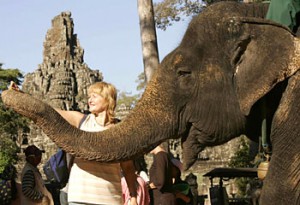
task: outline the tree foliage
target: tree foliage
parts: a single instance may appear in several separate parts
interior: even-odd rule
[[[0,98],[0,174],[8,167],[17,162],[17,153],[19,149],[15,142],[19,131],[28,131],[28,124],[27,119],[21,116],[12,110],[6,107],[5,106],[2,101],[2,98]],[[2,69],[2,63],[0,63],[0,92],[6,89],[11,81],[13,81],[20,85],[22,81],[23,75],[18,69]]]
[[[229,166],[232,167],[240,168],[241,167],[251,167],[255,166],[252,163],[252,159],[249,154],[250,148],[248,141],[247,141],[245,136],[243,136],[242,138],[241,136],[239,148],[235,153],[233,157],[232,156],[229,162]]]
[[[7,136],[2,134],[1,136],[0,134],[0,150],[1,148],[0,155],[0,173],[4,173],[2,172],[9,167],[17,162],[18,158],[17,154],[20,150],[19,148],[13,140]]]
[[[139,74],[137,80],[135,81],[138,85],[137,86],[137,91],[141,92],[139,93],[143,92],[147,84],[145,77],[145,73],[143,72]]]
[[[124,91],[118,92],[118,100],[117,105],[118,107],[123,104],[127,107],[133,108],[137,102],[140,98],[146,86],[145,73],[143,72],[139,74],[137,80],[135,81],[137,84],[137,88],[136,88],[139,93],[137,94],[131,95],[133,94]]]
[[[231,158],[228,165],[230,166],[228,167],[239,168],[249,168],[254,167],[254,164],[252,162],[252,158],[251,158],[249,153],[250,151],[250,146],[245,136],[242,136],[240,140],[240,144],[238,149],[235,153],[233,157],[231,157]],[[238,188],[238,193],[239,195],[244,197],[246,194],[246,188],[248,183],[250,183],[251,179],[243,177],[235,179],[235,183]]]
[[[183,21],[186,17],[191,17],[198,14],[204,9],[211,4],[222,1],[230,1],[243,2],[243,0],[162,0],[161,2],[157,3],[154,4],[155,17],[156,27],[163,30],[166,30],[168,26],[172,26],[174,22]],[[249,0],[249,2],[262,2],[265,0]]]
[[[27,123],[26,119],[22,117],[18,114],[12,110],[4,106],[3,101],[2,103],[2,98],[0,98],[0,124],[1,122],[0,133],[1,135],[4,134],[11,136],[16,136],[19,129],[19,128],[26,129],[27,127]],[[20,85],[22,81],[23,75],[18,69],[3,69],[2,67],[3,63],[0,63],[0,92],[8,88],[9,83],[13,80],[16,84]]]
[[[130,109],[134,107],[139,98],[139,94],[133,95],[130,93],[123,91],[118,93],[118,99],[117,106],[124,105],[127,107],[130,107]]]
[[[22,73],[17,69],[4,69],[2,68],[3,64],[1,62],[0,64],[0,89],[1,91],[7,89],[7,87],[11,80],[12,81],[13,81],[19,85],[21,84],[21,80],[23,77]]]
[[[182,21],[186,17],[192,16],[201,12],[201,11],[206,5],[205,3],[200,0],[164,0],[163,2],[157,3],[154,4],[155,16],[155,20],[157,28],[164,30],[169,26],[172,26],[174,21],[175,22]]]
[[[28,129],[27,125],[28,123],[27,119],[21,116],[12,110],[4,106],[4,105],[1,99],[0,102],[0,125],[1,123],[0,131],[0,135],[5,134],[11,137],[12,138],[18,135],[18,130],[23,129],[21,130],[27,131]]]

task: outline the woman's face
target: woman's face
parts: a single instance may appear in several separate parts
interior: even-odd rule
[[[106,111],[107,107],[107,103],[106,99],[105,99],[100,95],[96,93],[90,93],[88,100],[89,110],[92,113],[96,114],[100,113],[104,111]]]

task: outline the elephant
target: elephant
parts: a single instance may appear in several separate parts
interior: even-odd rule
[[[7,90],[2,93],[3,102],[17,112],[31,119],[61,148],[77,157],[107,163],[118,162],[134,158],[148,152],[161,143],[168,139],[181,138],[182,143],[184,168],[188,169],[193,165],[198,155],[205,147],[220,145],[242,135],[246,136],[255,141],[261,134],[261,122],[266,119],[267,129],[272,145],[272,155],[268,172],[264,182],[260,199],[260,204],[300,204],[300,128],[299,124],[300,98],[300,47],[299,40],[287,27],[269,20],[264,19],[264,13],[259,5],[233,2],[228,1],[213,4],[192,19],[179,45],[165,57],[159,65],[136,106],[124,120],[112,128],[102,132],[92,133],[82,131],[68,124],[52,107],[28,94],[11,90]],[[263,118],[263,104],[266,111]]]

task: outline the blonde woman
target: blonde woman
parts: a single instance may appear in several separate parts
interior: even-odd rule
[[[129,189],[132,194],[131,205],[136,205],[136,187],[135,189],[136,176],[134,170],[134,166],[132,161],[122,162],[123,163],[108,164],[84,160],[75,158],[71,169],[68,187],[68,201],[70,205],[81,204],[106,204],[117,205],[122,204],[121,171],[121,167],[125,174]],[[82,130],[92,132],[97,132],[102,131],[111,127],[116,123],[114,116],[114,112],[116,105],[117,92],[115,87],[112,84],[104,82],[98,82],[91,85],[88,90],[88,102],[90,114],[86,115],[76,111],[69,111],[57,110],[58,113],[72,125],[78,127]]]

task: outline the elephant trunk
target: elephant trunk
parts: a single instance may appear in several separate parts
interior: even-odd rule
[[[176,127],[171,123],[174,123],[174,109],[170,106],[163,106],[161,95],[158,90],[155,82],[148,86],[142,98],[139,102],[136,107],[124,121],[109,129],[101,132],[85,132],[71,125],[66,121],[49,105],[27,94],[11,90],[3,91],[2,96],[3,101],[7,106],[12,108],[17,112],[32,120],[42,129],[44,133],[60,147],[64,150],[74,155],[74,156],[88,160],[95,160],[101,162],[118,162],[130,159],[150,151],[160,143],[171,136],[175,136],[173,128]]]

